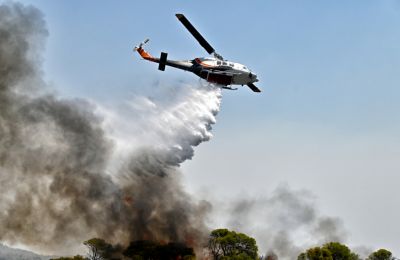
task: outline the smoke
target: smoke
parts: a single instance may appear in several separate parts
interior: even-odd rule
[[[307,248],[333,241],[342,242],[346,237],[346,233],[340,219],[320,215],[314,202],[314,199],[310,192],[302,190],[293,190],[286,185],[281,185],[270,194],[260,198],[250,199],[242,199],[234,202],[228,210],[231,214],[232,218],[228,220],[228,226],[246,233],[253,235],[256,239],[260,248],[267,251],[266,258],[275,259],[296,259],[299,254]]]
[[[179,164],[193,156],[193,147],[211,138],[210,130],[220,106],[220,89],[212,86],[205,88],[186,86],[169,87],[166,92],[150,97],[137,96],[117,108],[110,108],[79,99],[65,100],[48,93],[46,85],[42,79],[40,53],[48,32],[42,15],[36,8],[16,3],[0,4],[0,236],[0,240],[10,244],[18,243],[46,253],[71,253],[84,240],[93,237],[106,238],[109,242],[126,244],[130,240],[149,239],[164,242],[183,242],[195,247],[201,243],[207,229],[204,223],[206,213],[210,210],[210,204],[204,201],[195,201],[185,192],[180,183]]]

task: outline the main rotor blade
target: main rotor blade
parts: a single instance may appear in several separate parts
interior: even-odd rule
[[[210,54],[214,53],[215,51],[214,49],[204,38],[195,28],[183,14],[176,14],[176,16],[179,20],[194,37],[206,51]]]

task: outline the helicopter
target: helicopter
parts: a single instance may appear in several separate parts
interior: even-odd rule
[[[137,46],[135,46],[134,51],[138,52],[143,59],[153,62],[158,63],[158,70],[165,71],[166,66],[168,66],[191,72],[208,82],[220,85],[223,89],[236,90],[238,89],[230,87],[230,85],[247,85],[253,92],[262,92],[254,83],[259,81],[256,74],[242,64],[226,60],[219,54],[215,50],[196,29],[183,14],[176,14],[177,18],[207,52],[209,54],[214,56],[212,57],[207,57],[197,58],[190,60],[167,60],[168,53],[161,52],[160,58],[153,57],[151,54],[144,50],[143,46],[149,42],[149,38],[145,40]]]

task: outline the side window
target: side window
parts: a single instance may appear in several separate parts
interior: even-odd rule
[[[223,65],[227,65],[227,62],[223,62]]]
[[[221,61],[217,61],[217,65],[221,65]]]

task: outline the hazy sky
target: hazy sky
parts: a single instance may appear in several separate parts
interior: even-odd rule
[[[48,24],[49,36],[44,55],[44,75],[63,96],[90,98],[102,102],[116,103],[123,98],[160,82],[169,84],[178,81],[198,83],[197,76],[170,68],[163,72],[157,71],[157,65],[142,61],[132,51],[132,47],[147,37],[151,39],[147,49],[156,55],[163,51],[168,52],[171,59],[188,59],[207,55],[204,51],[176,19],[173,14],[180,12],[185,14],[221,55],[228,59],[246,64],[258,75],[260,81],[257,85],[264,90],[261,94],[255,94],[245,87],[235,91],[224,91],[222,105],[212,140],[197,147],[194,159],[183,166],[185,182],[191,192],[200,194],[211,193],[213,197],[232,198],[242,196],[257,197],[269,192],[284,183],[295,189],[305,189],[314,193],[321,214],[340,218],[349,232],[348,243],[352,245],[364,245],[374,248],[385,247],[400,255],[400,193],[399,189],[400,181],[400,0],[280,1],[84,1],[80,0],[58,1],[27,0],[21,2],[33,4],[43,11]]]

